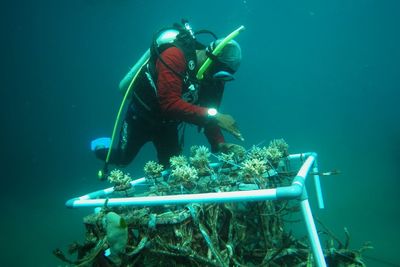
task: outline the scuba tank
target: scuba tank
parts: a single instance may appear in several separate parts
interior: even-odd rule
[[[192,62],[188,62],[188,69],[194,72],[195,62],[195,54],[192,52],[198,49],[204,49],[207,47],[196,40],[196,36],[200,34],[210,34],[215,40],[219,38],[214,33],[208,30],[202,30],[194,32],[188,21],[183,18],[181,24],[176,23],[171,27],[164,28],[160,30],[155,34],[151,45],[123,78],[119,84],[119,88],[120,92],[125,93],[133,79],[138,72],[153,56],[154,60],[160,59],[159,54],[168,47],[175,45],[184,51],[185,55],[191,52],[193,53],[189,57],[189,61],[192,60]],[[192,81],[196,75],[190,74]]]
[[[119,84],[119,88],[120,92],[124,94],[127,90],[132,80],[139,71],[148,61],[153,51],[158,51],[160,47],[168,44],[172,44],[176,39],[177,35],[179,34],[179,30],[171,28],[160,31],[158,35],[153,42],[152,47],[146,50],[145,52],[130,70],[122,79]],[[155,44],[156,48],[153,48]]]
[[[136,63],[130,70],[123,78],[120,82],[119,85],[119,91],[123,94],[125,94],[131,82],[135,76],[139,71],[145,64],[149,60],[150,56],[150,49],[147,49],[145,52]]]

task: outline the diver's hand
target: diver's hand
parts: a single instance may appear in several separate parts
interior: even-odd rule
[[[241,134],[236,124],[236,122],[231,115],[226,114],[218,113],[215,117],[216,122],[218,126],[222,129],[227,131],[233,135],[233,136],[242,141],[244,141],[244,139]]]
[[[218,152],[224,153],[227,154],[234,153],[232,154],[237,155],[244,154],[246,150],[245,149],[245,148],[239,145],[231,143],[219,143],[218,146]]]

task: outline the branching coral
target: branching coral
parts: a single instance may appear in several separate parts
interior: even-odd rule
[[[184,187],[188,188],[192,186],[198,178],[198,174],[196,169],[195,168],[188,165],[183,165],[172,170],[171,175],[173,176],[175,184],[176,183],[181,183]]]
[[[248,153],[247,158],[251,159],[255,159],[264,160],[267,158],[267,148],[263,147],[263,148],[255,146],[253,146]]]
[[[192,146],[191,149],[191,156],[194,157],[198,157],[207,159],[209,158],[211,154],[209,150],[206,146]]]
[[[154,161],[149,161],[145,164],[144,169],[144,171],[146,178],[153,179],[160,177],[164,168],[163,165],[159,164]]]
[[[238,145],[230,144],[228,149],[224,152],[220,153],[220,154],[217,158],[221,161],[223,169],[224,168],[230,168],[234,166],[239,168],[239,164],[244,161],[247,155],[247,152],[244,147]]]
[[[107,179],[110,183],[114,184],[114,190],[119,191],[121,191],[129,189],[131,186],[130,182],[132,181],[132,180],[129,174],[124,174],[121,170],[115,169],[111,171],[111,172]]]
[[[241,166],[241,174],[245,180],[249,181],[250,180],[254,178],[262,178],[262,176],[267,170],[267,165],[265,161],[255,158],[251,159],[248,159],[243,162]]]
[[[286,143],[284,139],[275,139],[270,142],[269,147],[274,147],[278,149],[281,153],[283,158],[289,155],[288,149],[289,147],[287,143]]]
[[[235,161],[235,163],[239,163],[245,160],[246,155],[247,153],[246,149],[242,146],[234,144],[231,144],[229,150],[229,152],[233,153],[233,157]]]
[[[178,156],[174,156],[170,158],[170,161],[171,169],[175,169],[180,167],[183,166],[188,165],[188,161],[186,157],[182,155]]]
[[[191,153],[190,162],[194,168],[196,168],[197,171],[200,176],[206,175],[210,174],[211,170],[209,166],[210,163],[209,158],[211,154],[208,148],[204,146],[192,146],[191,149]]]
[[[288,150],[288,144],[283,140],[285,139],[275,139],[273,140],[272,140],[267,148],[264,147],[263,149],[256,150],[252,153],[256,156],[260,156],[262,157],[275,167],[277,167],[278,164],[281,159],[281,158],[285,157],[289,155]]]
[[[271,146],[267,148],[266,152],[268,161],[270,162],[276,167],[280,160],[283,156],[282,152],[276,147],[271,147]]]
[[[221,153],[218,158],[221,161],[223,169],[224,168],[226,168],[230,167],[235,166],[237,165],[235,161],[234,154],[235,153]]]

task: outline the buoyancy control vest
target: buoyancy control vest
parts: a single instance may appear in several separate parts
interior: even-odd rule
[[[196,77],[196,68],[197,64],[196,49],[203,49],[202,45],[195,40],[193,32],[183,26],[175,23],[172,27],[162,29],[155,34],[150,49],[150,57],[148,62],[142,69],[134,86],[132,101],[133,108],[145,117],[154,120],[158,120],[162,119],[157,93],[157,81],[158,75],[156,65],[158,60],[174,73],[182,79],[182,98],[189,103],[195,103],[197,100],[197,93],[198,83]],[[181,73],[174,69],[165,62],[160,55],[169,47],[176,47],[182,51],[184,55],[186,63],[186,69]]]

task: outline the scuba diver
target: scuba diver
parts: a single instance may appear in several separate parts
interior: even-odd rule
[[[232,116],[218,111],[223,95],[225,83],[234,79],[234,74],[238,69],[242,58],[240,45],[232,38],[245,28],[243,26],[223,39],[218,39],[213,33],[203,30],[195,34],[187,21],[183,19],[181,24],[176,24],[172,27],[161,30],[155,36],[150,48],[119,84],[120,90],[125,93],[125,98],[130,100],[125,116],[120,129],[119,138],[116,148],[110,148],[114,141],[109,138],[100,138],[92,141],[91,146],[97,158],[105,161],[105,166],[99,174],[99,179],[104,179],[108,172],[107,164],[113,164],[125,166],[133,160],[145,143],[152,142],[156,149],[158,162],[168,168],[170,157],[179,155],[182,150],[183,142],[184,122],[196,125],[203,130],[213,153],[220,152],[226,153],[239,147],[235,144],[225,142],[221,129],[226,131],[238,139],[244,140]],[[216,39],[206,46],[197,41],[195,36],[200,33],[210,33]]]

